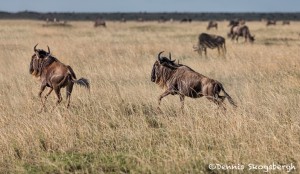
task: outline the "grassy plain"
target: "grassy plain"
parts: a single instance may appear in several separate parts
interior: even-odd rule
[[[245,173],[254,171],[226,170],[209,170],[207,164],[247,165],[251,163],[258,164],[292,164],[296,166],[296,174],[300,169],[300,54],[299,22],[292,22],[290,26],[274,26],[267,28],[263,22],[246,22],[256,39],[255,44],[244,44],[242,37],[239,44],[227,39],[227,57],[218,56],[217,50],[208,50],[208,58],[200,57],[192,48],[201,32],[206,32],[207,22],[180,23],[134,22],[121,23],[117,22],[107,22],[107,28],[94,28],[92,22],[72,22],[72,27],[42,27],[43,22],[31,21],[1,20],[0,26],[0,171],[12,173],[207,173]],[[207,76],[218,80],[237,103],[238,109],[233,109],[227,101],[227,112],[220,112],[215,105],[204,98],[198,99],[186,98],[184,114],[180,112],[179,96],[169,96],[163,99],[161,108],[164,113],[156,114],[157,97],[164,91],[149,80],[152,66],[157,57],[158,51],[172,52],[173,58]],[[54,55],[63,62],[72,66],[77,76],[89,78],[91,85],[90,93],[78,86],[74,86],[70,109],[66,109],[65,90],[63,90],[64,101],[58,107],[54,107],[56,99],[54,93],[48,99],[47,105],[48,111],[39,113],[40,103],[38,96],[40,82],[29,74],[28,69],[33,51],[33,47],[37,42],[44,50],[48,44]],[[229,29],[225,20],[219,23],[219,29],[208,32],[226,37]]]

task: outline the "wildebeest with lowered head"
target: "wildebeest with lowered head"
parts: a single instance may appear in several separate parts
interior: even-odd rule
[[[159,96],[158,103],[160,105],[162,99],[170,94],[173,95],[180,95],[181,107],[183,110],[184,104],[184,100],[185,96],[193,98],[199,98],[203,96],[212,101],[219,106],[224,107],[223,104],[224,99],[227,98],[232,105],[236,106],[233,100],[225,91],[222,84],[215,80],[209,78],[195,71],[189,67],[185,65],[175,63],[175,60],[171,60],[171,54],[169,54],[169,58],[165,57],[161,57],[163,51],[158,54],[158,58],[155,62],[152,69],[151,77],[151,81],[159,85],[160,87],[165,89],[165,92]],[[222,90],[225,96],[221,96],[219,95]]]
[[[254,42],[255,38],[254,34],[253,36],[252,36],[248,27],[249,26],[244,25],[240,26],[239,24],[237,27],[236,25],[233,29],[232,40],[235,38],[238,43],[238,39],[240,35],[241,36],[245,38],[245,42],[247,42],[248,38],[251,43]]]
[[[266,24],[267,27],[271,25],[276,25],[276,21],[274,20],[268,20]]]
[[[196,46],[194,46],[194,51],[198,51],[198,52],[202,57],[202,51],[204,51],[206,57],[207,55],[207,48],[211,48],[212,49],[217,48],[218,50],[219,55],[220,53],[220,48],[222,51],[224,55],[226,52],[225,38],[224,38],[221,36],[213,35],[205,33],[201,33],[198,38],[198,45]]]
[[[209,21],[207,28],[207,30],[210,30],[211,28],[215,28],[217,31],[218,27],[218,23],[215,21]]]
[[[282,25],[290,25],[290,21],[284,20],[283,22],[282,20]]]
[[[38,44],[34,46],[34,53],[32,56],[30,64],[29,73],[39,78],[42,84],[40,89],[39,96],[41,98],[42,106],[42,110],[45,106],[45,103],[47,98],[51,93],[54,90],[57,96],[57,105],[62,101],[62,97],[60,92],[61,88],[66,87],[66,91],[67,107],[69,107],[70,103],[70,98],[72,91],[74,83],[85,87],[88,89],[91,87],[87,79],[85,78],[76,79],[76,75],[71,67],[62,63],[58,59],[51,55],[50,49],[48,46],[48,52],[44,50],[36,48]],[[48,92],[45,96],[45,100],[42,99],[42,94],[46,87],[50,88]]]
[[[106,23],[105,20],[101,19],[97,19],[94,23],[94,27],[96,27],[101,26],[106,27]]]

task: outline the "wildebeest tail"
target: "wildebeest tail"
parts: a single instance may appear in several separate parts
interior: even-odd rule
[[[75,74],[73,70],[70,66],[67,66],[68,69],[71,74],[71,75],[73,79],[77,79]]]
[[[84,78],[81,78],[77,80],[72,79],[72,80],[74,83],[87,88],[89,91],[90,87],[90,84],[88,79]]]
[[[218,84],[218,85],[220,88],[224,93],[230,104],[231,104],[236,107],[237,107],[237,106],[229,94],[227,93],[226,92],[223,87],[221,83]]]

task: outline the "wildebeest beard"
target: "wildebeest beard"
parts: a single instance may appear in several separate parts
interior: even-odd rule
[[[180,64],[177,64],[173,61],[168,60],[170,59],[164,58],[166,59],[162,59],[161,63],[158,63],[158,62],[154,64],[152,69],[151,76],[151,81],[157,83],[160,87],[164,88],[166,84],[166,83],[171,77],[175,70],[179,67],[184,66]]]
[[[31,74],[38,77],[41,76],[43,69],[47,67],[57,60],[56,58],[50,55],[46,56],[48,57],[38,58],[34,55],[30,63],[30,67],[29,70],[30,74]]]

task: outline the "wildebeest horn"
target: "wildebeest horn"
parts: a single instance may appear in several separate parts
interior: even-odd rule
[[[171,57],[171,53],[169,51],[169,59],[172,60]]]
[[[48,45],[47,44],[48,50],[48,54],[50,54],[50,49]]]
[[[38,44],[38,42],[34,47],[34,52],[38,51],[37,50],[36,48]]]
[[[165,51],[161,51],[158,55],[158,60],[161,61],[162,61],[161,57],[159,56]]]

